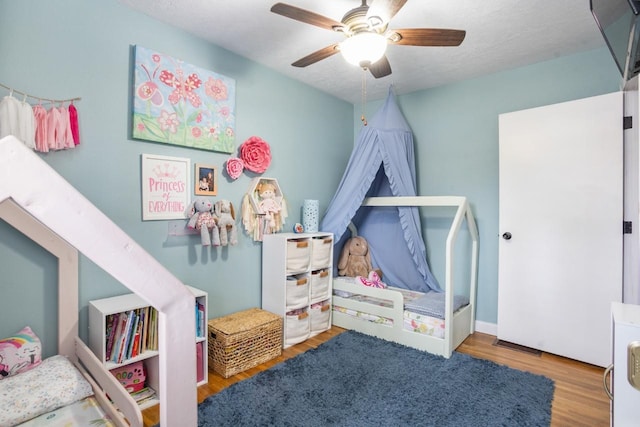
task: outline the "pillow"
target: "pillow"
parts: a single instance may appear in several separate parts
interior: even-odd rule
[[[68,405],[93,394],[91,386],[81,374],[65,356],[57,355],[46,359],[37,367],[21,374],[12,376],[0,382],[0,426],[13,426],[61,407]]]
[[[28,325],[13,336],[0,340],[0,380],[22,372],[27,371],[37,366],[41,363],[41,344],[40,340],[31,329]]]

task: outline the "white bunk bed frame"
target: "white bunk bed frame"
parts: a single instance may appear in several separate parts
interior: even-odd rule
[[[142,426],[142,417],[138,405],[78,336],[78,251],[156,308],[159,314],[158,334],[160,342],[171,342],[173,346],[161,346],[159,357],[160,407],[160,424],[166,426],[197,426],[197,416],[196,358],[193,337],[196,322],[193,313],[194,297],[188,288],[152,257],[45,162],[14,136],[0,138],[0,217],[50,252],[59,259],[59,345],[58,352],[70,358],[88,378],[102,407],[119,426]],[[105,396],[105,391],[113,399],[126,420],[117,411]]]
[[[411,197],[404,196],[400,197],[371,197],[364,200],[361,206],[406,206],[429,207],[457,207],[446,241],[445,282],[445,316],[444,339],[403,329],[404,306],[402,293],[394,290],[369,287],[334,279],[334,290],[369,296],[390,301],[392,306],[385,307],[341,297],[337,295],[332,296],[334,305],[391,319],[393,324],[389,325],[363,320],[338,311],[333,311],[333,324],[343,328],[353,330],[448,358],[467,336],[474,333],[477,284],[478,252],[478,232],[474,218],[466,198],[454,196],[419,196]],[[453,309],[454,293],[454,249],[458,234],[465,220],[471,241],[469,304],[461,308],[454,313]]]

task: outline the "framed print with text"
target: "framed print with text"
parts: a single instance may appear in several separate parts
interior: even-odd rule
[[[185,211],[189,205],[191,192],[190,175],[190,159],[186,158],[163,156],[158,155],[142,154],[142,172],[141,176],[142,200],[142,220],[162,220],[185,219]]]

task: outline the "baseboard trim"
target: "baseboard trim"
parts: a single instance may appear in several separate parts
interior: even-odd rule
[[[480,321],[476,321],[475,324],[475,331],[495,336],[497,336],[497,324]]]

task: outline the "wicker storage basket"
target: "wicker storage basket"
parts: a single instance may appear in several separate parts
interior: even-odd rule
[[[283,322],[281,317],[260,309],[254,308],[208,321],[208,331],[209,335],[208,346],[209,365],[217,373],[226,378],[281,355],[282,347]]]

